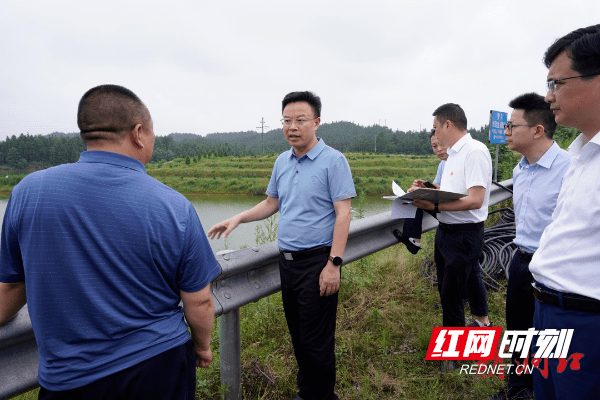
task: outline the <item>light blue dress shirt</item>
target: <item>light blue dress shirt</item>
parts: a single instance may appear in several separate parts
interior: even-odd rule
[[[281,154],[276,160],[266,194],[272,197],[278,198],[279,210],[278,245],[281,250],[297,251],[323,245],[331,245],[333,238],[333,229],[336,217],[333,203],[339,201],[355,197],[356,193],[349,165],[343,154],[327,145],[319,137],[317,144],[306,154],[299,159],[293,152],[293,148]]]
[[[436,176],[433,182],[434,183],[438,185],[438,186],[441,185],[441,181],[443,172],[444,171],[444,167],[446,160],[443,160],[439,163]]]
[[[552,214],[556,206],[558,194],[562,185],[563,177],[569,165],[570,156],[554,142],[542,157],[534,164],[530,165],[524,156],[513,170],[513,199],[515,214],[516,236],[513,242],[527,252],[534,253],[539,246],[540,239],[544,230],[552,221]]]

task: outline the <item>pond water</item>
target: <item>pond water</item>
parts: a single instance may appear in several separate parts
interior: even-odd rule
[[[236,214],[252,207],[267,197],[263,196],[238,196],[229,195],[225,196],[189,196],[187,197],[192,203],[199,217],[205,232],[213,225]],[[231,233],[225,242],[223,238],[210,241],[211,247],[215,253],[226,248],[233,249],[237,249],[256,245],[256,226],[264,226],[264,221],[258,221],[240,225]],[[364,207],[364,216],[368,216],[391,210],[392,201],[376,197],[366,197]],[[0,199],[0,222],[3,218],[8,199]],[[353,209],[356,209],[358,201],[353,198]],[[353,218],[356,218],[356,213],[353,213]]]

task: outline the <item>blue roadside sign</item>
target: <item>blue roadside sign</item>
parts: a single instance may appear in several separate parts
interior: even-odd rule
[[[507,113],[498,111],[490,110],[490,121],[489,140],[491,144],[506,144],[506,138],[504,134],[504,127],[508,120],[507,117]]]

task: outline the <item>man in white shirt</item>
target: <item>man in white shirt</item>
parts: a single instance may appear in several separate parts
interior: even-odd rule
[[[534,390],[536,398],[549,399],[596,399],[600,390],[600,347],[597,342],[600,329],[600,182],[600,87],[600,24],[576,30],[559,39],[548,48],[543,61],[549,69],[547,77],[548,91],[545,100],[550,103],[557,124],[576,128],[583,133],[569,146],[570,163],[562,184],[552,222],[542,233],[539,249],[535,252],[529,267],[535,281],[534,294],[536,299],[534,321],[535,330],[556,329],[574,329],[567,356],[577,353],[584,355],[579,361],[579,369],[574,368],[572,362],[562,371],[558,371],[559,359],[553,357],[541,361],[540,368],[548,372],[543,374],[538,370],[534,370]]]
[[[569,165],[570,156],[553,141],[553,135],[557,126],[550,106],[541,95],[534,93],[526,93],[515,98],[508,105],[514,109],[505,128],[506,142],[509,148],[522,154],[522,158],[513,171],[513,201],[515,213],[516,236],[513,242],[519,247],[510,264],[506,303],[506,330],[527,330],[533,326],[535,300],[531,284],[532,276],[529,270],[529,263],[539,244],[539,240],[546,226],[550,224],[564,175]],[[491,400],[517,400],[533,398],[533,378],[531,374],[520,372],[514,367],[509,372],[507,387],[488,399]],[[511,364],[523,364],[526,360],[519,358],[520,352],[514,352]]]
[[[465,194],[466,196],[457,200],[439,204],[424,200],[415,200],[414,205],[425,210],[433,210],[437,215],[439,226],[436,233],[434,258],[436,263],[439,290],[443,312],[443,327],[465,327],[465,320],[463,300],[465,289],[468,283],[471,312],[477,317],[474,326],[489,326],[486,292],[483,284],[479,262],[483,247],[484,222],[487,218],[492,172],[491,157],[486,145],[473,139],[467,131],[467,121],[464,111],[458,104],[449,103],[441,106],[433,112],[435,135],[442,146],[447,147],[448,156],[442,176],[440,190]],[[441,366],[442,372],[448,372],[454,369],[454,362],[443,362]],[[415,181],[409,191],[425,186],[421,182]]]

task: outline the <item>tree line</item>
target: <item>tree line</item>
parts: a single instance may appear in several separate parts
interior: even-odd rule
[[[214,133],[203,136],[187,133],[173,133],[164,137],[158,137],[155,143],[154,155],[150,162],[169,161],[175,158],[195,157],[242,156],[251,156],[265,154],[278,154],[289,149],[290,145],[285,140],[282,129],[275,129],[263,134],[250,131],[230,133]],[[399,154],[422,155],[431,154],[429,131],[412,132],[394,131],[387,127],[377,125],[369,126],[363,126],[350,122],[340,121],[327,124],[322,124],[317,131],[317,136],[322,138],[328,145],[342,152],[372,152],[388,154]],[[488,131],[488,126],[468,131],[477,139],[487,143]]]
[[[78,134],[73,134],[69,135],[57,133],[53,133],[49,135],[37,135],[35,136],[22,134],[18,136],[13,135],[0,143],[0,164],[16,169],[41,169],[66,163],[71,163],[77,161],[81,152],[85,150],[85,146]]]
[[[213,133],[205,136],[189,133],[174,133],[156,138],[153,156],[150,162],[155,163],[170,161],[176,158],[197,158],[252,156],[264,154],[278,154],[291,148],[284,137],[282,129],[274,129],[262,135],[252,131],[228,133]],[[350,122],[341,121],[321,125],[316,133],[328,145],[343,152],[368,152],[393,154],[424,155],[431,154],[429,131],[394,131],[387,127],[378,125],[363,126]],[[47,135],[13,135],[0,143],[0,164],[13,169],[40,169],[65,163],[77,162],[80,153],[86,149],[78,133],[54,133]],[[554,139],[564,148],[576,137],[578,131],[572,128],[559,127]],[[476,139],[488,143],[489,125],[477,129],[469,129],[469,133]],[[511,159],[511,153],[506,146],[501,146],[500,161]],[[513,168],[507,165],[504,175],[510,175]],[[489,146],[494,151],[495,146]]]

